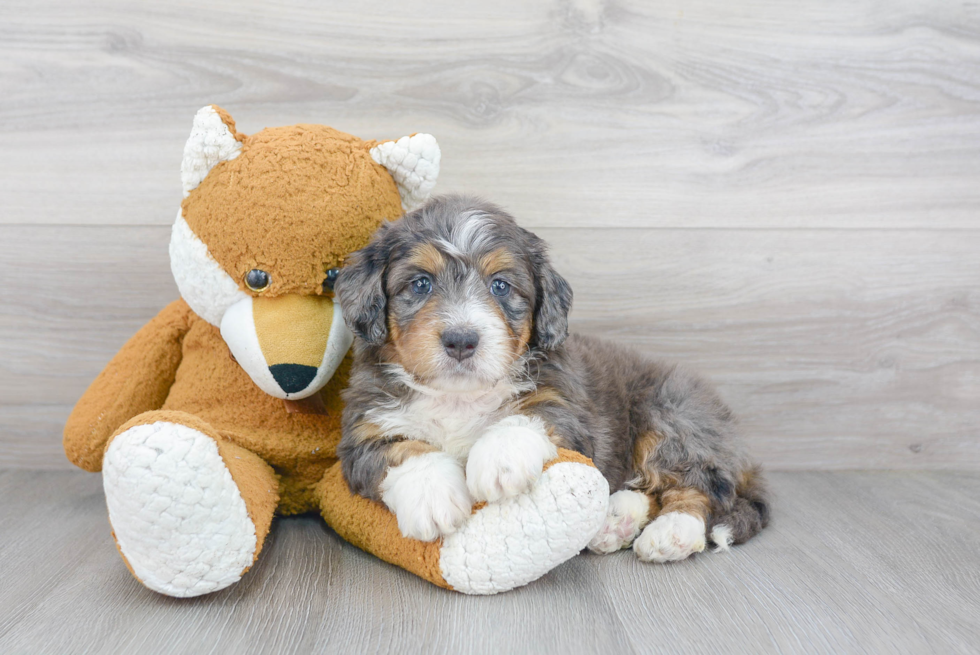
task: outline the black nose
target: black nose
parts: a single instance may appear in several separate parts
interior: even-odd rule
[[[285,393],[295,393],[306,389],[316,376],[317,372],[317,368],[310,366],[294,364],[277,364],[269,367],[274,378]]]
[[[442,333],[441,340],[447,353],[458,361],[462,361],[474,355],[479,341],[479,335],[475,330],[469,329],[451,328]]]

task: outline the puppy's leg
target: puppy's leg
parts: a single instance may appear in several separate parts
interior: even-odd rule
[[[603,524],[599,531],[588,545],[590,551],[600,554],[606,554],[630,547],[641,531],[659,511],[659,504],[655,498],[645,493],[628,489],[616,492],[610,496],[607,515]]]
[[[693,553],[703,551],[706,543],[706,520],[709,514],[710,501],[707,495],[697,489],[688,487],[673,487],[662,492],[660,513],[642,532],[633,544],[634,551],[641,560],[657,562],[675,561],[684,559]]]
[[[395,514],[400,531],[404,536],[424,541],[432,541],[455,531],[470,515],[473,502],[467,489],[462,465],[455,458],[431,445],[417,440],[401,440],[395,441],[371,437],[374,430],[369,426],[358,426],[364,436],[361,440],[350,439],[343,443],[342,466],[345,479],[353,492],[383,503]]]
[[[466,482],[473,499],[493,502],[525,493],[541,475],[544,464],[557,456],[557,446],[550,441],[545,424],[540,418],[517,414],[507,417],[489,428],[471,448],[466,465]]]

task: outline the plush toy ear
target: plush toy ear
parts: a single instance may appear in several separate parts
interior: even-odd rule
[[[436,140],[432,135],[419,133],[411,136],[401,138],[396,141],[386,141],[370,149],[370,153],[375,161],[386,168],[394,179],[400,193],[403,209],[407,212],[414,210],[426,200],[435,186],[439,171],[441,152]]]
[[[200,109],[195,116],[191,133],[185,145],[181,167],[181,176],[184,198],[200,184],[212,168],[220,162],[234,159],[240,154],[243,136],[237,133],[234,121],[228,113],[215,105],[209,105]]]

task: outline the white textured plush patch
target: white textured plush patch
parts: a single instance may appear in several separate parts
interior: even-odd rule
[[[211,255],[206,244],[195,235],[182,216],[182,211],[178,208],[177,217],[173,226],[169,249],[172,272],[181,296],[195,313],[214,326],[218,327],[226,310],[238,301],[249,297]]]
[[[433,541],[441,536],[454,532],[471,513],[472,501],[467,490],[462,468],[458,461],[446,453],[431,452],[409,458],[399,466],[390,468],[381,484],[382,500],[396,516],[399,528],[404,536],[424,541]]]
[[[252,296],[245,296],[226,310],[220,322],[220,333],[236,361],[258,387],[268,394],[284,400],[287,396],[273,377],[261,348],[255,328],[252,307]]]
[[[220,162],[236,158],[240,153],[242,145],[234,136],[211,105],[199,109],[194,118],[191,133],[185,145],[181,167],[181,178],[184,198],[200,184],[212,168]]]
[[[333,302],[333,314],[330,332],[322,361],[318,368],[317,374],[304,392],[290,396],[297,398],[304,398],[315,393],[328,383],[350,349],[354,339],[354,335],[348,327],[342,313],[342,308],[338,302]]]
[[[595,553],[604,554],[615,552],[630,546],[636,537],[647,523],[650,509],[650,498],[645,494],[631,490],[622,490],[610,495],[608,512],[601,528],[589,543],[588,548]]]
[[[539,418],[512,414],[489,428],[475,443],[469,453],[466,466],[466,480],[470,493],[475,500],[493,502],[526,492],[541,474],[544,463],[557,457],[557,447],[549,440],[544,424]]]
[[[419,133],[414,135],[403,137],[395,141],[383,142],[371,149],[370,153],[375,162],[385,167],[393,177],[399,191],[403,208],[406,212],[411,211],[421,205],[429,197],[437,181],[440,166],[441,152],[436,139],[430,134]]]
[[[120,549],[138,578],[149,588],[168,596],[185,597],[201,595],[224,588],[239,580],[244,570],[252,564],[257,543],[255,530],[240,492],[220,456],[214,439],[186,426],[165,421],[132,427],[113,439],[104,456],[103,480],[110,521]]]
[[[682,512],[668,512],[659,516],[644,529],[633,545],[634,551],[642,561],[662,562],[682,560],[694,553],[703,551],[705,547],[705,523],[700,517]]]
[[[712,527],[710,536],[711,540],[715,545],[713,552],[717,553],[729,550],[733,542],[734,538],[731,527],[724,524],[719,524]]]
[[[488,505],[475,514],[458,530],[444,539],[440,555],[442,577],[457,591],[469,594],[493,594],[527,584],[579,553],[599,528],[606,514],[609,497],[608,483],[595,467],[564,461],[552,466],[542,474],[529,493]]]

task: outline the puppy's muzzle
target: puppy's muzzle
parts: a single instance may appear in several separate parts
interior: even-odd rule
[[[476,352],[480,340],[479,335],[476,330],[463,328],[451,328],[444,331],[441,336],[441,340],[447,354],[458,361],[461,362],[473,356]]]

